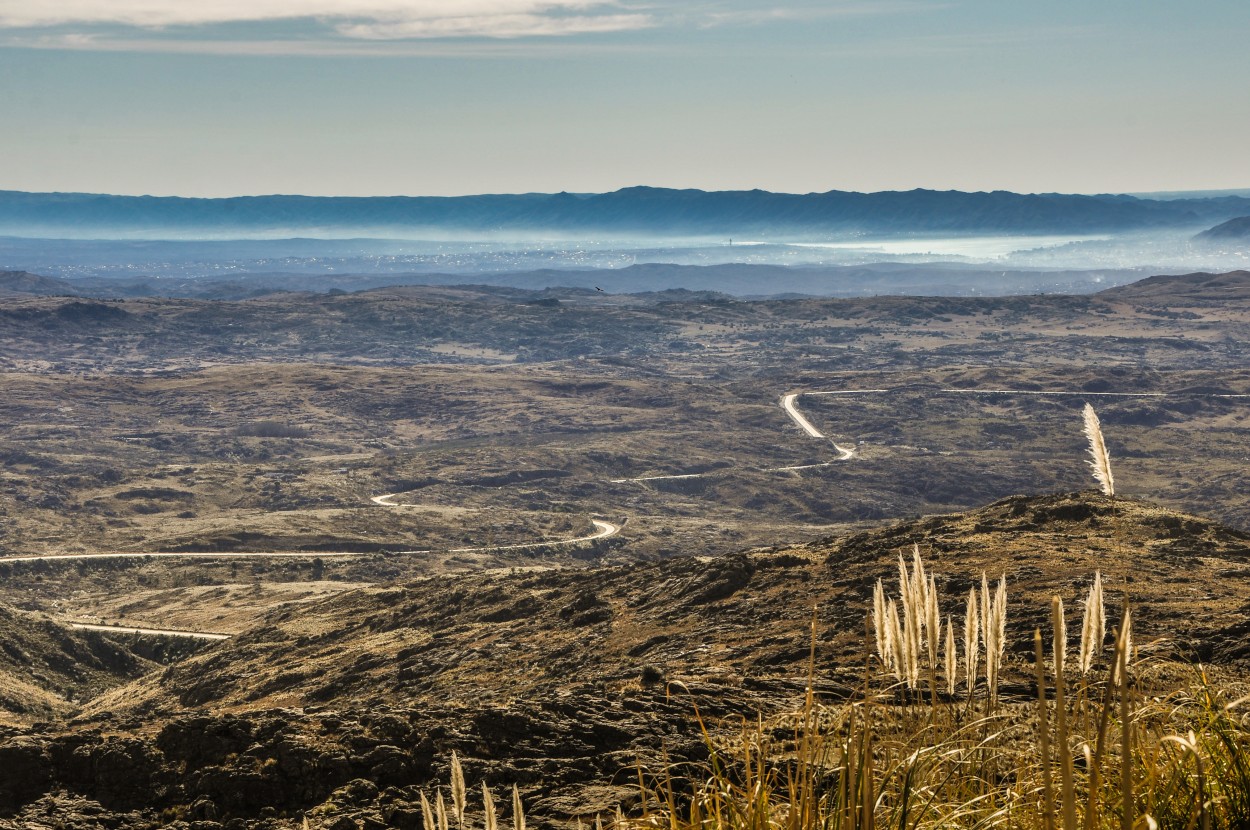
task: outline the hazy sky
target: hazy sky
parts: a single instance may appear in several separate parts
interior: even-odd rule
[[[1106,192],[1250,187],[1250,2],[1244,0],[783,0],[779,3],[568,0],[0,0],[0,189],[196,195],[287,193],[360,195],[609,190],[631,185],[789,191],[938,189]]]

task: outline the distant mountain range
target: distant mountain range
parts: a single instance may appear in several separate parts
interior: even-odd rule
[[[603,194],[534,194],[449,197],[343,197],[267,196],[212,199],[0,191],[0,236],[178,236],[256,234],[377,236],[535,234],[672,237],[787,236],[794,238],[844,236],[1113,233],[1168,228],[1195,230],[1250,213],[1250,198],[1243,196],[1157,200],[1124,195],[1079,195],[915,190],[905,192],[784,194],[758,190],[713,192],[634,187]]]

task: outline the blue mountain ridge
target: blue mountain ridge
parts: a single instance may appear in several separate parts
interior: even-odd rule
[[[642,234],[661,236],[733,235],[784,233],[855,235],[860,234],[1093,233],[1175,228],[1199,228],[1250,213],[1250,198],[1237,196],[1159,200],[1118,195],[1022,194],[1004,191],[978,192],[918,190],[865,193],[838,191],[794,195],[764,191],[710,191],[631,187],[603,194],[508,194],[447,197],[323,197],[288,195],[198,198],[0,191],[0,234],[18,235],[32,231],[137,231],[214,232],[319,229],[368,232],[437,230],[485,234],[506,231]]]

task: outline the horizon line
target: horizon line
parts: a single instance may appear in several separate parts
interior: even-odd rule
[[[206,201],[224,201],[238,199],[290,198],[317,199],[449,199],[525,196],[569,196],[579,198],[614,194],[634,190],[666,191],[676,193],[729,194],[762,193],[771,195],[804,197],[834,194],[867,195],[918,193],[1002,194],[1029,196],[1077,196],[1088,197],[1125,196],[1149,200],[1170,200],[1182,198],[1218,198],[1242,196],[1250,197],[1250,187],[1209,189],[1205,188],[1140,191],[1096,191],[1080,192],[1011,190],[1007,188],[967,190],[952,188],[917,187],[908,189],[858,190],[843,190],[835,188],[829,190],[800,192],[758,188],[738,188],[714,189],[638,184],[600,191],[544,191],[488,192],[448,194],[420,194],[402,193],[359,195],[275,192],[218,196],[191,196],[174,193],[121,193],[69,190],[27,190],[0,188],[0,194],[7,195],[108,197],[146,199],[172,199]]]

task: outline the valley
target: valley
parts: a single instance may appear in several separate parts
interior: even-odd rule
[[[671,698],[670,680],[692,694],[705,714],[783,710],[801,696],[815,606],[822,695],[835,699],[855,686],[870,586],[913,541],[965,592],[971,572],[1006,570],[1027,607],[1097,567],[1118,586],[1131,578],[1145,636],[1181,636],[1196,657],[1232,672],[1246,651],[1242,574],[1250,529],[1245,449],[1250,431],[1250,273],[1157,278],[1087,296],[739,300],[716,294],[602,295],[573,291],[408,287],[340,294],[277,294],[246,300],[13,296],[0,310],[0,602],[27,658],[3,666],[5,735],[0,754],[35,770],[0,788],[16,828],[44,809],[81,818],[93,803],[119,828],[159,826],[176,815],[190,827],[294,827],[304,814],[351,827],[418,827],[414,787],[444,775],[452,748],[493,783],[518,783],[539,824],[557,826],[631,802],[621,771],[659,750],[695,760],[701,751],[689,704]],[[1079,412],[1086,401],[1097,407],[1117,475],[1117,499],[1091,495]],[[93,783],[57,760],[71,751],[121,764],[112,784]]]

